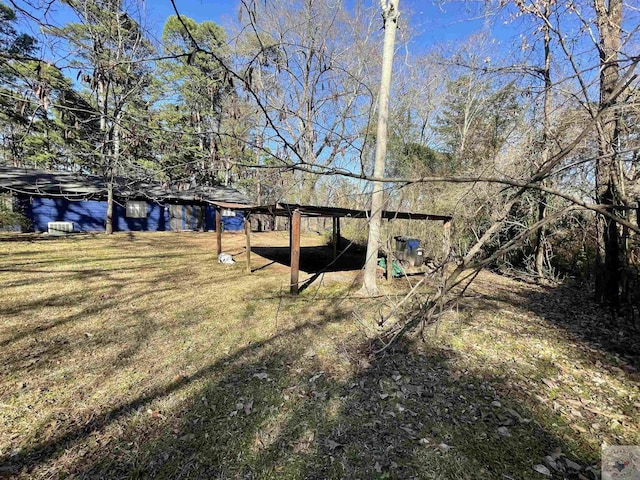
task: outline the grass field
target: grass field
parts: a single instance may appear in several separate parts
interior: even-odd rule
[[[608,319],[578,290],[545,290],[486,273],[435,333],[427,329],[424,340],[411,338],[379,360],[368,357],[368,348],[377,332],[376,318],[391,298],[408,287],[399,280],[388,297],[366,300],[354,296],[356,272],[335,272],[320,279],[297,298],[288,296],[288,268],[254,254],[252,275],[245,272],[242,236],[225,235],[225,250],[237,255],[235,266],[216,263],[215,235],[203,233],[74,236],[60,239],[6,236],[0,239],[0,478],[422,478],[545,479],[535,470],[548,454],[556,463],[555,478],[595,478],[602,444],[640,444],[640,407],[637,340],[607,326]],[[254,234],[253,245],[287,245],[287,233]],[[305,236],[303,245],[319,245],[320,236]]]

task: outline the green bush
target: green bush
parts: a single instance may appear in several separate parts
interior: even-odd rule
[[[29,227],[29,222],[27,218],[22,214],[18,212],[13,211],[9,202],[7,201],[3,201],[0,198],[0,229],[10,229],[14,227],[20,227],[20,229],[25,229]]]

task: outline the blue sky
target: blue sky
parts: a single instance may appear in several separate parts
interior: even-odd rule
[[[412,24],[432,40],[445,40],[458,38],[482,27],[484,22],[483,15],[483,3],[472,1],[456,1],[441,5],[437,2],[426,0],[400,0],[400,12],[410,16]],[[223,25],[227,20],[236,18],[238,2],[234,0],[176,0],[176,4],[181,14],[191,17],[198,21],[212,20]],[[174,12],[170,0],[156,0],[152,2],[147,1],[147,10],[151,20],[161,22]],[[379,0],[365,0],[364,5],[368,3],[375,6],[379,5]],[[348,6],[352,1],[345,1]]]
[[[409,22],[414,31],[418,34],[410,47],[414,52],[419,53],[429,50],[431,46],[463,39],[476,32],[489,28],[495,37],[509,45],[516,36],[513,27],[493,18],[485,16],[485,2],[480,0],[400,0],[400,10],[404,20]],[[180,13],[198,21],[211,20],[223,26],[233,23],[237,18],[239,0],[175,0]],[[160,37],[164,20],[174,13],[170,0],[146,0],[143,4],[146,11],[147,27],[156,38]],[[56,1],[50,11],[48,19],[58,25],[75,20],[67,8]],[[379,8],[379,0],[362,0],[363,6]],[[342,0],[347,7],[353,5],[353,0]],[[37,26],[30,24],[32,34],[37,33]],[[41,12],[32,10],[38,17]]]
[[[216,21],[220,21],[225,17],[234,17],[237,9],[238,2],[226,0],[176,0],[176,5],[181,13],[200,21],[208,19]],[[173,8],[169,0],[157,0],[154,2],[148,2],[147,6],[149,13],[153,13],[163,18],[173,14]]]
[[[206,20],[211,20],[219,24],[223,25],[236,16],[238,2],[234,0],[175,0],[176,5],[181,14],[192,18],[198,22]],[[169,16],[174,14],[174,9],[169,0],[156,0],[152,1],[147,1],[147,10],[149,21],[158,25],[158,31],[161,31],[163,23]]]
[[[400,0],[400,8],[401,12],[419,35],[416,42],[418,48],[425,48],[437,43],[458,40],[483,29],[494,21],[484,16],[484,2],[471,0],[437,2],[430,0]],[[239,2],[235,0],[175,0],[180,13],[199,21],[211,20],[223,26],[237,19],[237,9]],[[170,0],[156,0],[146,2],[148,17],[152,25],[156,25],[159,32],[165,19],[174,12]],[[509,31],[499,24],[491,30],[500,38],[509,38]],[[379,6],[379,0],[364,0],[364,5]],[[352,0],[345,0],[346,5],[352,4]]]
[[[486,3],[482,0],[400,0],[400,9],[405,21],[409,21],[412,28],[418,36],[414,39],[410,48],[416,53],[428,51],[433,45],[462,40],[477,32],[488,29],[495,38],[503,44],[502,49],[509,49],[516,45],[518,49],[520,41],[513,25],[504,23],[504,15],[496,17],[486,15]],[[192,18],[199,22],[205,20],[211,20],[223,26],[233,22],[237,19],[239,0],[176,0],[176,4],[181,14]],[[165,19],[174,13],[170,0],[147,0],[146,6],[149,22],[157,27],[157,36],[159,36]],[[363,6],[379,8],[379,0],[362,0]],[[348,7],[353,5],[353,0],[342,0]]]
[[[422,38],[428,43],[458,39],[482,28],[485,22],[483,17],[484,9],[484,2],[468,0],[441,2],[436,2],[429,0],[400,0],[400,12],[410,16],[412,25],[422,34]],[[234,0],[176,0],[176,4],[181,13],[198,21],[211,20],[224,25],[227,20],[236,18],[238,2]],[[151,19],[160,22],[174,12],[169,0],[156,0],[147,4],[147,9]],[[364,5],[379,5],[379,0],[365,0]],[[352,0],[346,0],[346,5],[352,4]]]

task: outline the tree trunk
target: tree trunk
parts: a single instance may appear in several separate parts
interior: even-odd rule
[[[110,146],[107,150],[111,150],[111,155],[108,155],[107,188],[107,214],[105,230],[107,234],[113,234],[113,204],[114,202],[113,187],[115,171],[119,165],[121,145],[121,124],[123,113],[120,109],[115,115],[110,137]]]
[[[113,171],[111,168],[111,173],[108,174],[107,185],[107,207],[105,229],[105,234],[113,234],[113,205],[114,201],[113,194]]]
[[[257,205],[263,205],[262,194],[262,182],[263,178],[260,167],[254,170],[255,179],[257,179],[256,186],[256,201]],[[256,139],[255,162],[258,167],[261,163],[261,151],[263,144],[262,135],[256,135]]]
[[[550,1],[545,4],[543,25],[544,37],[544,69],[543,73],[544,79],[543,120],[542,147],[540,167],[544,167],[549,159],[550,150],[549,146],[550,138],[550,132],[551,92],[552,87],[550,66],[551,68],[550,33],[549,26],[547,22],[551,14]],[[544,253],[545,233],[546,227],[540,226],[537,230],[536,234],[535,255],[535,270],[539,279],[545,278],[544,269]],[[545,219],[546,213],[547,194],[540,190],[538,201],[538,223]]]
[[[545,277],[544,268],[544,262],[545,252],[544,248],[545,236],[545,228],[541,226],[537,230],[536,234],[535,257],[535,268],[536,274],[539,279],[543,279]],[[547,195],[543,192],[540,193],[538,201],[538,223],[544,220],[546,216],[546,207]]]
[[[316,165],[316,160],[314,149],[314,139],[315,135],[314,122],[314,108],[313,82],[312,77],[314,69],[313,62],[315,54],[312,48],[305,56],[306,60],[303,71],[302,83],[303,81],[302,99],[300,112],[301,149],[302,162],[311,168]],[[300,194],[300,203],[304,205],[310,205],[316,202],[315,188],[317,181],[317,177],[314,173],[302,172],[302,188]],[[312,17],[311,2],[307,1],[307,10],[306,14],[309,19]],[[313,28],[313,22],[308,21],[307,25],[309,29]],[[313,39],[313,34],[310,30],[306,33]],[[307,228],[309,228],[310,222],[308,217]]]
[[[619,136],[619,113],[610,105],[613,93],[619,81],[619,69],[618,58],[621,40],[622,8],[622,0],[594,0],[600,38],[599,47],[601,69],[600,78],[600,108],[605,109],[598,124],[598,159],[596,163],[596,198],[598,203],[610,207],[609,211],[615,215],[620,215],[620,210],[616,210],[615,206],[624,203],[624,185],[619,162],[619,155],[617,151]],[[598,246],[596,259],[595,284],[596,301],[617,309],[619,305],[622,268],[621,257],[626,257],[626,253],[621,248],[620,237],[617,223],[611,218],[597,215]]]
[[[105,222],[105,234],[113,234],[113,179],[114,175],[112,159],[109,151],[113,148],[112,141],[112,135],[108,128],[107,121],[108,114],[109,84],[102,79],[98,81],[97,96],[98,102],[101,111],[100,120],[100,130],[102,134],[101,157],[102,168],[104,173],[107,189],[107,208]]]
[[[383,15],[385,32],[384,38],[382,76],[380,85],[378,119],[375,157],[374,172],[374,177],[379,178],[384,176],[386,161],[389,101],[393,60],[398,16],[399,16],[398,6],[399,0],[382,0]],[[367,295],[377,295],[376,275],[377,259],[380,242],[382,211],[384,200],[383,183],[374,181],[371,199],[371,217],[369,221],[369,231],[362,292]]]

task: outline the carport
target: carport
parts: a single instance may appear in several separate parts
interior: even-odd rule
[[[327,207],[303,205],[288,203],[278,203],[273,205],[257,206],[252,207],[245,205],[216,202],[216,207],[241,210],[244,212],[245,224],[246,248],[247,253],[246,262],[246,272],[251,273],[251,214],[264,214],[289,218],[290,280],[290,293],[296,295],[299,291],[299,282],[301,217],[332,218],[332,231],[334,258],[338,255],[340,248],[340,218],[354,218],[369,219],[372,211],[332,207]],[[438,221],[443,222],[444,235],[443,248],[444,255],[448,254],[450,247],[450,231],[452,216],[446,215],[392,211],[385,210],[381,213],[383,218],[389,220],[398,219],[420,221]],[[222,239],[220,229],[216,227],[218,253],[222,252]],[[220,214],[215,216],[220,219]]]

